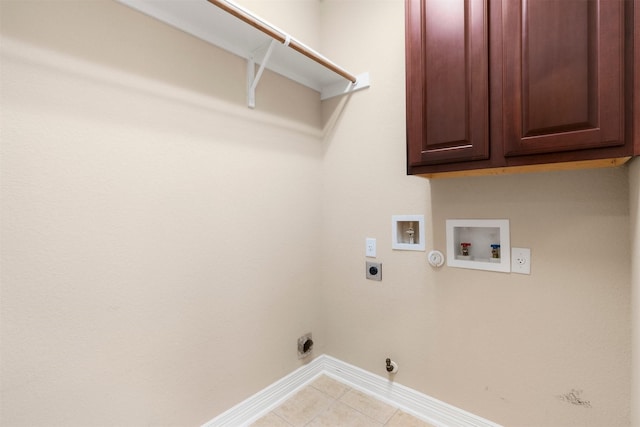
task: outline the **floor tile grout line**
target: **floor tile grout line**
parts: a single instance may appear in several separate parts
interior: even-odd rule
[[[342,396],[340,400],[348,406],[360,413],[375,421],[380,424],[385,425],[390,421],[399,409],[397,406],[388,403],[381,400],[376,397],[369,394],[353,388],[350,388],[349,392],[359,393],[367,398],[380,403],[381,404],[393,408],[393,411],[389,418],[384,421],[380,421],[372,417],[366,413],[355,407],[351,405],[347,402],[341,399],[349,393],[345,392]]]
[[[331,395],[330,395],[325,391],[316,386],[314,386],[315,382],[308,385],[329,397],[331,399],[331,403],[320,413],[318,414],[306,423],[305,422],[305,426],[306,426],[310,425],[313,421],[329,411],[339,400],[339,397],[335,397]],[[341,395],[341,396],[347,393],[348,389],[351,387],[347,387],[347,391],[344,391]]]
[[[294,427],[293,424],[292,424],[278,414],[274,411],[269,412],[271,413],[277,417],[281,420],[286,424],[291,427]]]
[[[384,424],[382,424],[378,422],[372,418],[367,416],[364,414],[366,417],[366,418],[377,425],[381,426],[379,427],[384,427]],[[319,414],[315,417],[304,425],[307,426],[308,426],[312,424],[315,420],[315,419],[320,418],[322,414]],[[328,408],[322,413],[326,412],[329,412],[330,408]],[[350,408],[357,412],[361,414],[362,414],[362,413],[352,408]],[[333,404],[338,403],[337,399],[335,403]]]
[[[344,401],[343,401],[339,399],[337,400],[344,404],[350,408],[363,415],[375,422],[383,426],[386,425],[397,411],[399,409],[394,407],[393,406],[394,410],[392,414],[391,417],[384,422],[382,422],[372,417],[368,414]],[[378,400],[371,396],[367,396],[380,402],[382,402]]]
[[[375,423],[383,427],[387,425],[390,422],[400,409],[378,399],[373,396],[361,392],[362,394],[371,399],[389,406],[394,409],[388,418],[384,421],[380,421],[372,417],[368,414],[341,399],[349,393],[356,390],[339,381],[333,380],[345,386],[344,391],[337,397],[332,396],[314,385],[314,383],[309,384],[309,386],[323,393],[332,399],[332,403],[319,414],[315,416],[312,420],[308,421],[305,425],[311,424],[314,420],[330,410],[335,404],[340,403],[359,413]]]
[[[309,386],[315,389],[331,398],[331,402],[325,409],[315,416],[310,420],[305,423],[305,427],[310,425],[313,421],[321,416],[328,411],[335,402],[336,399],[332,396],[329,395],[325,392],[316,387],[314,387],[312,382],[312,384],[309,384]]]
[[[383,423],[383,426],[387,426],[391,421],[397,414],[400,410],[401,409],[397,408],[396,409],[385,423]]]

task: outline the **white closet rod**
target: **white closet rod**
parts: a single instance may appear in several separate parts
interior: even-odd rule
[[[286,45],[353,83],[356,83],[357,78],[312,49],[283,32],[238,6],[226,0],[206,0],[218,7],[278,41]]]

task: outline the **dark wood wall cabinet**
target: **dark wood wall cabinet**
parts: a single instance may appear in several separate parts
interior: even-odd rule
[[[619,165],[640,152],[640,28],[640,0],[406,0],[406,65],[407,157],[408,173],[432,177],[500,173]]]

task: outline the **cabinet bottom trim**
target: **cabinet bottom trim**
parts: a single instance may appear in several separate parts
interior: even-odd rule
[[[632,157],[624,157],[604,159],[556,163],[493,168],[472,170],[467,170],[421,174],[417,175],[425,178],[434,179],[464,177],[501,175],[512,174],[542,172],[572,170],[595,168],[617,167],[626,163]]]

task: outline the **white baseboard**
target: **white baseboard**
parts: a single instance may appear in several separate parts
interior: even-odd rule
[[[317,377],[323,374],[402,410],[437,427],[500,427],[499,425],[402,385],[329,356],[322,354],[306,365],[299,368],[290,374],[206,423],[201,427],[237,427],[249,425],[275,408],[302,388],[314,381]]]

